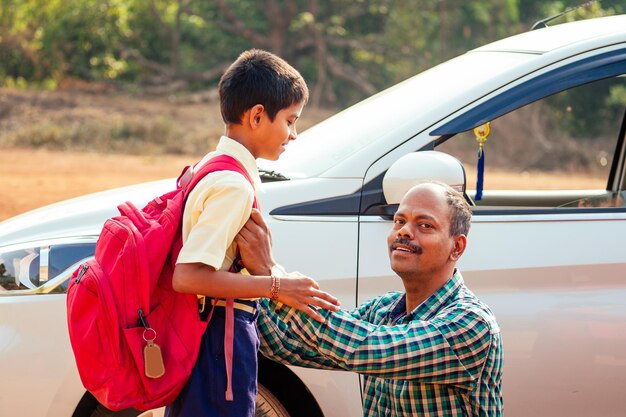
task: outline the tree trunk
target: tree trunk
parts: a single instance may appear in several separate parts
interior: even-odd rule
[[[184,7],[183,0],[179,0],[173,29],[171,31],[171,60],[170,62],[172,73],[176,75],[180,74],[182,66],[181,59],[180,47],[181,27],[181,18],[183,11]]]
[[[324,38],[316,22],[315,17],[317,16],[319,3],[318,0],[311,0],[309,3],[308,10],[315,19],[308,25],[308,29],[311,34],[311,38],[313,39],[314,57],[316,68],[317,78],[310,95],[310,103],[312,107],[319,107],[320,105],[327,82],[327,62],[326,58],[327,50]]]

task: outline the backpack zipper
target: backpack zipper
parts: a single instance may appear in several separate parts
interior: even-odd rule
[[[89,267],[89,265],[87,264],[83,264],[75,280],[75,284],[78,284],[82,278],[86,273]]]

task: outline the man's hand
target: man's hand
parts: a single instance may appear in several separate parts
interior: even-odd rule
[[[271,250],[271,233],[259,210],[253,209],[250,217],[235,239],[238,246],[240,255],[244,265],[251,275],[271,275],[271,269],[276,263],[273,258]],[[314,307],[335,311],[339,311],[339,301],[327,292],[320,290],[316,281],[299,273],[295,272],[280,276],[280,289],[278,297],[278,301],[309,314],[313,319],[323,322],[324,318]]]
[[[271,233],[259,210],[253,208],[250,217],[239,233],[235,238],[243,264],[251,275],[271,275],[271,269],[276,263],[273,258],[271,251]]]
[[[294,271],[286,277],[281,277],[281,289],[278,297],[278,301],[302,311],[321,323],[325,321],[324,317],[317,311],[316,307],[332,311],[339,311],[340,301],[328,293],[319,289],[319,284],[311,278]]]

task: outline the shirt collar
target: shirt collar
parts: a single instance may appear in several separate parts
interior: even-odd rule
[[[420,320],[429,320],[445,305],[450,298],[464,283],[462,276],[459,270],[455,269],[452,277],[440,288],[432,294],[407,315],[409,320],[417,319]],[[390,311],[390,318],[393,322],[406,313],[406,293],[397,302]]]
[[[226,136],[222,136],[218,143],[215,151],[205,156],[202,162],[203,163],[212,157],[219,154],[225,154],[233,157],[238,160],[255,183],[255,188],[259,189],[261,182],[256,161],[254,157],[247,148],[238,142]]]

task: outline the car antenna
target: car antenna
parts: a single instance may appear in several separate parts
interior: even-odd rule
[[[574,7],[567,9],[560,13],[555,15],[538,21],[531,27],[531,31],[534,30],[548,27],[547,23],[560,17],[566,14],[576,10],[580,8],[589,6],[592,4],[597,2],[597,0],[591,0]]]

